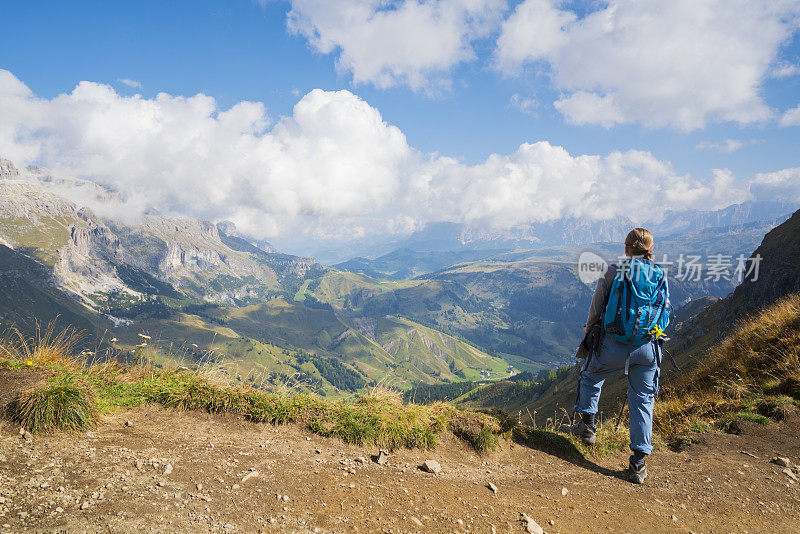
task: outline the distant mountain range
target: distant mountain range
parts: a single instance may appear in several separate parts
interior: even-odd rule
[[[643,226],[651,230],[660,241],[672,236],[701,231],[705,229],[726,227],[735,231],[755,222],[780,219],[784,220],[800,206],[799,202],[773,201],[748,201],[714,211],[687,210],[666,212],[662,218],[638,222],[622,216],[609,219],[592,220],[585,217],[575,218],[569,217],[553,221],[524,224],[501,230],[462,223],[448,222],[430,223],[406,238],[392,241],[364,242],[361,246],[357,240],[335,248],[308,249],[308,253],[326,263],[348,266],[371,260],[387,261],[386,256],[402,251],[427,252],[439,254],[472,252],[485,258],[497,251],[529,250],[553,247],[574,247],[597,243],[621,243],[632,227]]]

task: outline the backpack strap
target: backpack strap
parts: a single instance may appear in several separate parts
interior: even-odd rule
[[[613,322],[609,323],[607,331],[613,334],[622,336],[626,335],[624,323],[622,315],[623,305],[623,294],[625,293],[630,300],[630,293],[629,278],[626,269],[627,263],[623,261],[617,268],[612,285],[609,291],[609,295],[604,307],[604,315],[607,310],[608,304],[611,297],[611,291],[614,287],[616,281],[616,308],[613,315]],[[627,286],[628,292],[623,291],[623,286]],[[627,306],[631,305],[628,301]]]
[[[629,340],[627,354],[625,362],[625,369],[624,374],[627,376],[629,373],[629,369],[630,357],[632,350],[633,342],[635,337],[638,330],[639,324],[641,317],[641,311],[637,311],[636,319],[635,319],[633,332]]]

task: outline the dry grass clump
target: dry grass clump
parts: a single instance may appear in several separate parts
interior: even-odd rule
[[[8,408],[9,414],[12,419],[31,432],[51,431],[55,430],[70,431],[87,430],[93,428],[97,418],[97,411],[92,390],[73,376],[67,375],[54,378],[50,384],[44,387],[24,392],[11,402]]]
[[[368,390],[367,397],[381,402],[384,402],[398,406],[403,404],[403,395],[401,391],[387,384],[386,382],[388,375],[386,375],[375,385]]]
[[[769,419],[777,420],[784,419],[793,405],[800,399],[800,295],[792,295],[781,300],[754,316],[742,322],[734,332],[708,352],[706,359],[673,388],[665,389],[663,396],[656,404],[655,424],[658,431],[669,439],[675,439],[698,423],[712,423],[719,427],[728,428],[737,418],[766,424]]]
[[[43,329],[38,324],[34,335],[28,336],[16,327],[8,328],[0,342],[0,357],[11,363],[33,366],[50,366],[56,364],[60,365],[75,366],[79,360],[74,356],[76,347],[84,337],[75,330],[68,328],[59,332],[55,332],[55,322],[51,322]]]
[[[789,380],[793,383],[800,382],[800,295],[793,295],[783,299],[741,324],[738,329],[710,351],[707,359],[698,366],[691,379],[699,385],[710,385],[727,384],[730,392],[735,393],[738,388],[745,387],[751,392],[756,385],[759,389],[764,382],[775,379],[781,382]]]

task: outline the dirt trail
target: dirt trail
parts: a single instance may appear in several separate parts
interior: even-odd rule
[[[742,435],[707,435],[683,454],[659,450],[648,463],[651,475],[644,486],[634,486],[621,479],[628,455],[622,453],[593,460],[596,464],[565,460],[540,450],[505,442],[498,452],[481,457],[457,440],[449,438],[433,452],[401,450],[391,454],[387,465],[381,467],[369,459],[376,449],[353,446],[315,436],[295,426],[274,427],[249,423],[240,419],[146,407],[104,419],[95,431],[81,434],[36,436],[28,443],[8,421],[0,427],[0,532],[391,532],[524,532],[519,514],[528,514],[549,533],[596,532],[786,532],[800,532],[800,494],[797,484],[768,459],[781,454],[800,464],[797,430],[800,417],[766,427],[744,423]],[[444,470],[435,476],[416,467],[428,458],[439,460]],[[497,486],[496,495],[486,486],[490,482]]]

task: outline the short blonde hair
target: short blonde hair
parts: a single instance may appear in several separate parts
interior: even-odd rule
[[[654,239],[652,233],[648,230],[644,228],[635,228],[629,232],[625,240],[625,245],[630,251],[633,256],[638,256],[647,259],[652,259],[653,255]]]

